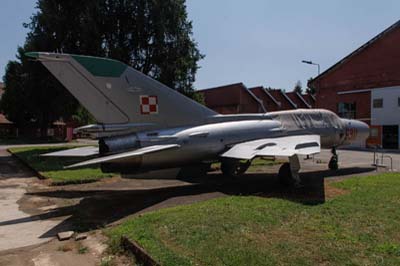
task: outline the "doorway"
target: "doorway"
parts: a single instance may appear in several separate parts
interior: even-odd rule
[[[399,147],[399,138],[398,125],[389,125],[387,126],[383,126],[382,135],[382,145],[384,149],[398,149]]]

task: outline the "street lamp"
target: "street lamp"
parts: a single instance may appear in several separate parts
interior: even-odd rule
[[[317,63],[310,61],[306,60],[302,60],[301,62],[306,64],[315,65],[318,67],[318,75],[320,75],[320,65]]]
[[[318,77],[320,74],[320,65],[317,63],[315,63],[311,61],[306,60],[302,60],[301,62],[306,64],[315,65],[318,67]],[[310,159],[309,155],[307,155],[306,159]]]

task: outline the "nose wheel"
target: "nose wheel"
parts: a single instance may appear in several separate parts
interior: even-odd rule
[[[328,164],[329,169],[334,170],[338,170],[339,166],[338,165],[338,156],[336,150],[336,149],[334,146],[331,151],[332,155],[332,156]]]

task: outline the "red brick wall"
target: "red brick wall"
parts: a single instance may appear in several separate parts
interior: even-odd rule
[[[369,146],[373,147],[382,145],[382,141],[381,143],[382,137],[382,126],[371,126],[373,125],[369,126],[372,128],[376,128],[378,131],[378,136],[374,137],[369,137],[366,142],[367,146]]]
[[[290,110],[295,109],[282,94],[280,90],[270,90],[269,92],[277,101],[281,103],[279,110]]]
[[[302,95],[303,97],[311,106],[312,107],[314,108],[315,106],[315,101],[312,97],[312,96],[308,94],[304,94]]]
[[[256,87],[250,89],[259,99],[263,101],[264,106],[267,110],[267,112],[270,112],[279,110],[279,106],[264,92],[262,87]]]
[[[247,90],[247,88],[243,88],[240,92],[241,93],[239,109],[239,113],[257,113],[262,112],[262,110],[258,101],[254,99],[254,98]]]
[[[370,123],[371,111],[371,94],[369,91],[365,92],[348,94],[343,94],[341,95],[337,94],[337,90],[325,90],[317,95],[317,108],[322,108],[330,110],[338,114],[338,105],[340,102],[349,103],[356,103],[356,119],[362,120],[365,122]]]
[[[233,84],[235,85],[221,87],[213,89],[210,89],[198,91],[199,93],[203,94],[206,106],[212,107],[223,106],[236,105],[240,103],[240,99],[241,91],[242,87],[238,84]]]
[[[204,96],[205,104],[207,107],[219,113],[224,114],[249,113],[257,113],[261,111],[259,104],[250,94],[250,93],[246,91],[248,89],[241,83],[237,83],[239,84],[234,84],[215,88],[197,91]]]
[[[400,85],[400,28],[397,28],[382,37],[357,54],[350,57],[343,63],[314,82],[313,84],[317,89],[317,95],[316,108],[325,108],[337,112],[337,106],[339,102],[356,102],[356,107],[357,111],[356,118],[361,119],[370,118],[371,114],[370,92],[346,94],[347,95],[337,95],[338,92],[353,90],[359,90]]]
[[[290,92],[285,94],[297,105],[297,108],[308,108],[304,103],[298,96],[295,92]]]
[[[400,84],[400,28],[397,28],[373,43],[361,52],[349,58],[349,61],[343,63],[331,72],[326,74],[316,81],[316,86],[321,89],[354,90],[381,87],[395,86]]]

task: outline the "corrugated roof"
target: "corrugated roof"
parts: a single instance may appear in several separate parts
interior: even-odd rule
[[[280,91],[282,95],[292,106],[293,107],[296,109],[298,108],[297,104],[292,101],[292,99],[290,99],[290,98],[286,93],[285,91],[281,90]]]
[[[278,106],[280,107],[281,106],[281,102],[280,102],[272,96],[266,88],[262,88],[262,89],[267,96]]]
[[[311,81],[308,85],[314,87],[315,82],[322,77],[327,74],[331,72],[337,68],[341,65],[345,63],[354,56],[358,54],[377,41],[395,29],[400,26],[400,20],[398,20],[398,21],[383,31],[354,51],[329,68],[323,72]]]
[[[262,101],[263,100],[261,100],[249,89],[245,86],[244,86],[246,91],[250,94],[253,99],[257,101],[259,105],[263,110],[263,112],[266,112],[266,109]]]
[[[312,108],[312,107],[303,97],[300,93],[296,92],[296,94],[300,99],[307,107],[308,108]]]

